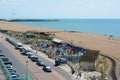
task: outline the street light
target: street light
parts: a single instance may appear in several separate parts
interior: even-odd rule
[[[28,80],[28,61],[26,61],[26,80]]]

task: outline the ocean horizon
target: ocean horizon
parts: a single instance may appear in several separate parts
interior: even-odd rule
[[[52,28],[60,30],[73,31],[83,32],[87,33],[91,33],[105,35],[112,35],[116,37],[120,37],[120,19],[55,19],[59,21],[30,21],[16,22],[14,23],[20,24],[34,26],[49,28]]]

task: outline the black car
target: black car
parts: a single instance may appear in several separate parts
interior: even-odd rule
[[[38,60],[38,57],[34,55],[32,57],[31,55],[31,60],[35,62]]]
[[[12,62],[8,61],[5,61],[4,64],[7,65],[9,64],[12,65]]]
[[[44,66],[46,64],[43,62],[44,61],[38,60],[36,64],[40,66]]]
[[[48,65],[44,65],[43,68],[44,71],[48,72],[52,72],[52,68]]]
[[[0,59],[4,62],[9,61],[9,59],[5,57],[3,57]]]

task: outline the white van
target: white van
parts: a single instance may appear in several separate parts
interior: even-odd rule
[[[22,54],[26,55],[30,52],[32,52],[32,49],[29,48],[24,46],[21,51],[22,53]]]
[[[16,47],[15,45],[16,49],[20,49],[24,47],[23,46],[22,43],[16,43]]]

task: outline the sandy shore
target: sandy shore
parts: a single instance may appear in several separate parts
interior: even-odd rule
[[[93,34],[84,33],[70,32],[64,32],[66,31],[62,32],[64,31],[56,33],[56,37],[57,37],[66,41],[71,42],[76,45],[79,46],[80,46],[91,49],[100,50],[101,52],[102,53],[110,55],[115,57],[116,58],[120,59],[120,39],[116,38],[114,38],[110,40],[109,41],[108,36]],[[60,30],[45,28],[41,27],[40,29],[40,27],[36,27],[21,25],[11,23],[7,22],[0,22],[0,28],[3,29],[17,31],[26,31],[28,30],[45,32],[50,31],[58,31]]]

